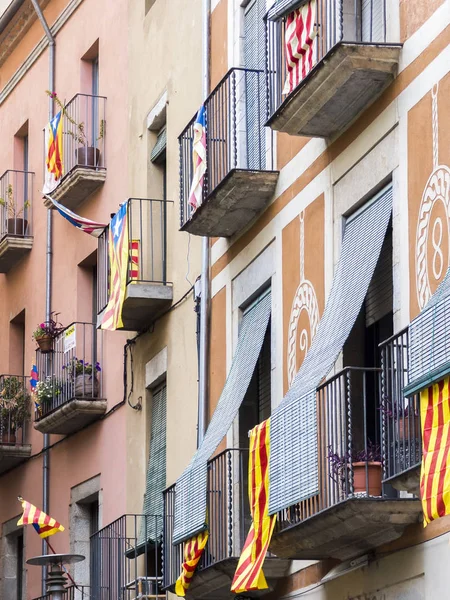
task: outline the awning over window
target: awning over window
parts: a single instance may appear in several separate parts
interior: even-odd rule
[[[150,158],[152,162],[157,162],[161,160],[166,151],[167,141],[167,131],[165,127],[159,132],[154,148],[152,149]]]
[[[143,506],[143,513],[147,518],[143,521],[139,538],[139,543],[150,541],[156,541],[160,536],[162,532],[163,498],[163,492],[166,486],[166,406],[167,390],[165,384],[153,393],[152,403],[150,440],[149,449],[149,457],[146,481],[146,487]]]
[[[207,519],[207,463],[229,430],[236,417],[249,385],[262,347],[271,312],[271,294],[267,293],[243,314],[236,350],[226,382],[202,443],[188,466],[176,483],[175,511],[173,543],[177,544],[191,537],[205,528]]]
[[[268,20],[276,21],[282,18],[296,9],[303,4],[304,4],[309,0],[277,0],[273,6],[269,10],[267,16]]]
[[[409,330],[408,385],[404,391],[406,396],[426,387],[446,375],[450,372],[450,346],[449,342],[450,326],[450,269],[434,294],[419,315],[410,323]]]
[[[379,194],[376,198],[347,220],[342,245],[341,254],[326,307],[309,351],[286,396],[271,416],[271,441],[269,513],[273,514],[314,495],[319,492],[316,389],[322,380],[330,372],[350,333],[361,309],[380,254],[392,211],[392,188],[390,187]]]

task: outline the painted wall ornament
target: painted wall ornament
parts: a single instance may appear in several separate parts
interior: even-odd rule
[[[297,364],[297,352],[299,348],[306,356],[306,354],[316,333],[320,318],[317,297],[313,284],[305,278],[304,267],[304,242],[305,238],[304,231],[304,210],[300,215],[300,283],[296,291],[293,301],[290,317],[288,331],[287,367],[288,371],[288,384],[290,388],[298,369]],[[300,317],[303,312],[307,315],[309,322],[309,330],[304,326],[299,333]]]
[[[416,237],[416,249],[415,254],[417,299],[420,310],[422,310],[445,274],[450,262],[450,242],[445,250],[444,239],[450,240],[450,168],[445,165],[439,165],[438,88],[438,83],[432,88],[432,121],[433,143],[433,170],[424,189],[420,206]],[[433,209],[441,202],[445,216],[443,220],[441,215],[433,215]]]

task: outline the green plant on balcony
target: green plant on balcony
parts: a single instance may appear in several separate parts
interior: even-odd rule
[[[353,491],[355,495],[361,495],[380,496],[382,488],[382,459],[380,446],[374,444],[368,439],[367,447],[360,451],[351,450],[342,454],[334,452],[331,445],[328,449],[329,470],[331,479],[338,484],[342,492],[347,496],[350,492],[350,481],[353,477]]]
[[[46,90],[47,95],[54,101],[60,110],[66,121],[73,126],[68,128],[63,133],[69,135],[79,146],[75,151],[78,164],[89,166],[98,166],[100,159],[100,151],[96,143],[94,148],[90,143],[86,131],[85,122],[77,122],[68,112],[65,102],[61,101],[56,92],[52,92]],[[95,142],[102,140],[105,134],[105,119],[100,119],[99,126],[98,137],[95,138]]]
[[[46,413],[48,409],[48,405],[52,403],[54,399],[61,395],[62,391],[62,385],[59,380],[52,376],[47,376],[45,380],[39,381],[36,385],[35,394],[39,406],[38,411]]]
[[[23,380],[15,376],[6,376],[2,378],[0,385],[0,415],[1,443],[6,444],[16,444],[16,431],[24,427],[25,421],[29,418],[30,410],[30,397],[24,386]]]
[[[64,327],[52,319],[48,320],[50,321],[43,322],[39,324],[33,333],[32,337],[37,343],[42,353],[50,353],[53,349],[53,340],[63,331]]]
[[[22,206],[19,206],[14,194],[13,186],[9,183],[6,187],[5,197],[0,197],[0,205],[6,210],[6,217],[7,233],[10,234],[24,235],[28,226],[28,222],[24,217],[24,211],[30,207],[30,202],[27,200],[24,201]]]
[[[101,367],[99,362],[92,364],[76,357],[73,357],[67,364],[62,367],[74,383],[74,392],[76,397],[96,398],[98,395],[99,385],[97,375],[97,373],[101,372]]]

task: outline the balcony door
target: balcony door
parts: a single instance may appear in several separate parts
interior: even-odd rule
[[[245,75],[246,80],[241,88],[246,91],[246,106],[242,108],[245,112],[247,159],[246,169],[262,170],[265,168],[265,133],[264,124],[266,120],[266,91],[264,71],[265,67],[265,34],[264,17],[267,11],[266,6],[266,0],[250,0],[244,11],[244,32],[243,55],[244,68],[262,71],[259,75],[252,73]],[[237,102],[239,102],[239,85]],[[237,126],[240,131],[241,127]]]
[[[373,43],[383,43],[385,40],[385,15],[384,0],[361,0],[361,38],[362,42]]]

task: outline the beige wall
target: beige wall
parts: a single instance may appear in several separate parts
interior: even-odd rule
[[[147,130],[147,116],[164,93],[167,92],[167,198],[173,202],[168,208],[168,279],[173,282],[174,303],[187,291],[200,273],[200,238],[179,231],[179,171],[178,136],[196,112],[202,100],[201,57],[201,0],[197,0],[187,3],[183,0],[156,0],[149,12],[144,16],[144,2],[129,2],[128,39],[129,57],[128,93],[130,100],[130,114],[128,136],[128,181],[131,195],[144,198],[149,191],[153,194],[162,193],[160,175],[150,161],[150,153],[156,139],[156,134]],[[148,452],[149,432],[149,402],[151,394],[145,391],[145,365],[159,352],[167,346],[167,484],[172,484],[189,461],[196,447],[197,407],[197,374],[196,319],[192,292],[182,304],[156,324],[154,331],[141,337],[133,348],[134,360],[134,392],[131,398],[133,404],[140,395],[144,400],[144,410],[139,413],[128,408],[127,435],[128,462],[127,479],[127,510],[139,512],[142,508]]]

